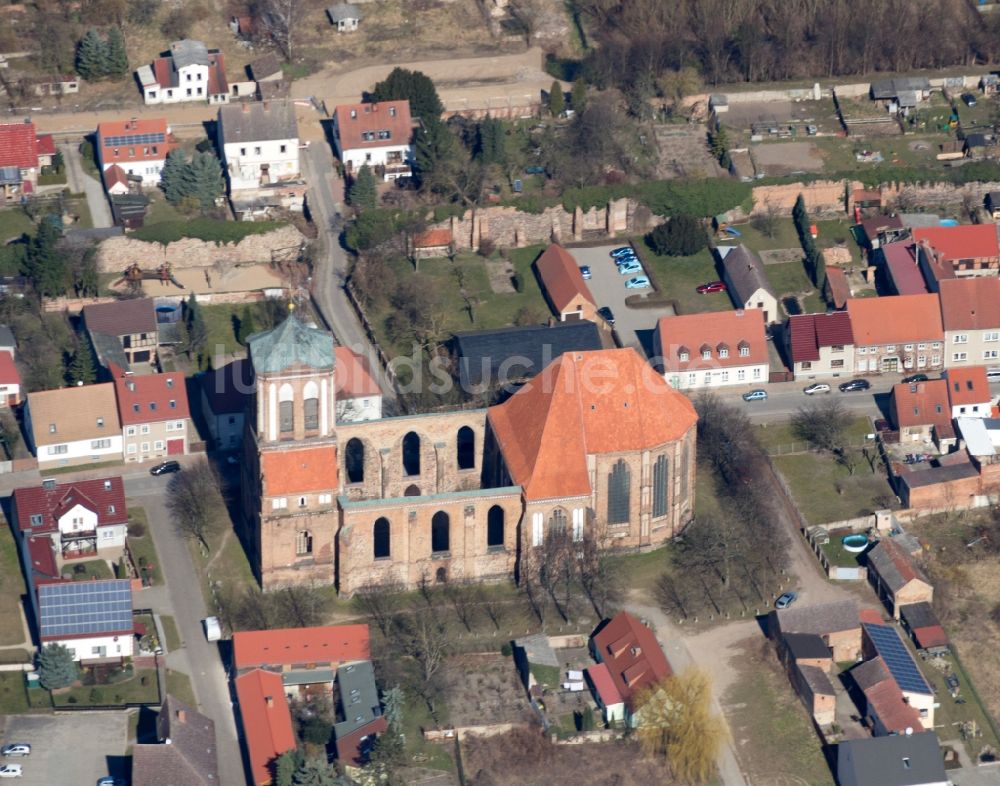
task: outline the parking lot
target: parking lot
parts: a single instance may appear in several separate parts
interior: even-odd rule
[[[128,779],[130,761],[126,759],[128,714],[124,712],[75,712],[57,716],[47,715],[11,715],[0,718],[0,744],[27,743],[32,746],[31,754],[26,757],[3,759],[5,763],[20,763],[23,768],[23,777],[10,782],[23,786],[58,786],[67,785],[93,786],[99,778],[108,774]]]
[[[590,266],[592,277],[587,283],[599,307],[609,306],[615,317],[615,328],[624,346],[632,346],[647,354],[652,354],[652,338],[658,319],[663,316],[673,316],[672,307],[637,309],[628,308],[624,302],[629,295],[649,293],[652,289],[630,290],[625,288],[625,283],[628,279],[641,274],[620,275],[609,251],[624,244],[618,243],[594,248],[574,248],[568,249],[580,266]]]

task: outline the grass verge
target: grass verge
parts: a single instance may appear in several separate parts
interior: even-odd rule
[[[174,617],[170,615],[160,615],[160,621],[165,639],[166,651],[171,652],[179,649],[183,646],[179,632]]]
[[[155,669],[138,669],[133,677],[120,683],[105,685],[81,685],[53,694],[53,702],[56,707],[72,705],[81,706],[121,705],[140,703],[154,704],[158,702],[157,674]]]
[[[166,692],[193,707],[197,707],[197,702],[190,677],[184,673],[168,669],[166,675]]]
[[[13,533],[4,520],[0,519],[0,646],[18,644],[24,641],[24,634],[21,619],[21,604],[25,591],[25,586],[20,567],[18,555]]]

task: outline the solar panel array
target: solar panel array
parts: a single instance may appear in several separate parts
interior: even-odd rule
[[[124,631],[133,629],[131,587],[129,580],[111,580],[46,584],[39,585],[39,612],[42,637],[72,636],[84,634],[98,634]]]
[[[885,625],[866,624],[864,628],[876,649],[898,684],[901,690],[917,693],[931,694],[932,690],[918,668],[914,659],[895,629]]]
[[[165,142],[165,135],[162,131],[157,133],[137,134],[117,136],[109,136],[104,138],[104,146],[108,148],[135,145],[145,145]]]

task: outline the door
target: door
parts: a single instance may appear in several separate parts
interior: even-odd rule
[[[172,439],[167,441],[167,455],[184,455],[184,438]]]

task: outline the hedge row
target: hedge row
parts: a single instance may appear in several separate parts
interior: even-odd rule
[[[150,242],[156,242],[164,245],[186,238],[193,238],[209,242],[224,243],[237,242],[250,235],[263,234],[286,225],[283,221],[244,222],[222,221],[209,218],[197,218],[189,221],[180,221],[166,222],[145,226],[130,235],[135,239]]]

